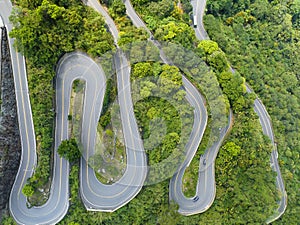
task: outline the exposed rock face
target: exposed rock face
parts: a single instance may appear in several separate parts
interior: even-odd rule
[[[10,55],[7,38],[7,32],[5,28],[2,29],[1,58],[1,77],[0,81],[1,89],[1,97],[2,103],[0,113],[0,219],[3,212],[4,213],[8,207],[9,195],[17,172],[19,165],[20,156],[21,148],[19,132],[17,113],[16,104],[14,83],[12,70],[11,66]]]

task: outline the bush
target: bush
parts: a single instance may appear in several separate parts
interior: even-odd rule
[[[71,162],[75,162],[77,160],[81,157],[81,153],[79,149],[75,139],[73,138],[69,140],[65,140],[61,142],[60,146],[59,146],[57,151],[60,156],[65,158]]]

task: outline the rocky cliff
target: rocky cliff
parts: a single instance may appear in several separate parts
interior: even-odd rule
[[[7,38],[7,32],[5,28],[3,28],[1,34],[2,32],[1,45],[1,77],[0,81],[1,87],[1,99],[0,103],[2,102],[1,106],[0,115],[0,220],[2,214],[7,212],[10,191],[14,181],[19,165],[21,149],[17,114],[15,94],[13,75],[11,66],[10,55]]]

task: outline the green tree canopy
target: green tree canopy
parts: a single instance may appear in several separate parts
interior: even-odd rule
[[[73,138],[69,140],[63,140],[57,150],[58,154],[62,157],[66,158],[67,159],[71,162],[75,162],[77,160],[81,157],[81,153],[78,147],[76,140]]]
[[[34,188],[29,184],[25,184],[22,190],[22,193],[27,197],[31,197],[34,193]]]

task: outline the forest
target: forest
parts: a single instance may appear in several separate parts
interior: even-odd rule
[[[300,221],[299,214],[299,153],[300,101],[299,78],[299,24],[300,6],[298,1],[232,1],[228,0],[216,1],[207,0],[207,13],[203,21],[212,41],[197,41],[189,17],[191,7],[188,1],[181,1],[181,6],[169,0],[154,1],[144,0],[133,0],[132,4],[158,40],[172,42],[193,50],[210,67],[209,74],[216,78],[225,96],[225,103],[234,110],[234,123],[230,134],[221,148],[215,166],[217,193],[212,207],[205,213],[187,217],[182,216],[176,212],[178,206],[169,200],[168,180],[146,187],[129,203],[113,213],[87,212],[79,198],[78,159],[72,164],[70,176],[70,210],[60,224],[221,224],[262,224],[276,211],[279,195],[275,186],[275,174],[271,169],[269,160],[272,147],[267,137],[263,135],[258,118],[253,109],[254,95],[245,93],[245,79],[250,84],[266,106],[271,116],[278,146],[279,158],[288,196],[288,207],[286,212],[275,224],[296,224]],[[34,0],[30,1],[18,0],[16,9],[11,19],[16,27],[10,34],[17,39],[16,47],[26,56],[30,94],[38,149],[38,166],[25,191],[34,195],[33,191],[49,182],[51,170],[51,156],[53,137],[53,109],[55,64],[63,53],[79,49],[96,58],[105,52],[114,48],[112,38],[107,31],[102,17],[79,1],[43,0]],[[135,105],[135,111],[144,139],[155,134],[147,125],[154,114],[167,107],[171,116],[176,118],[176,111],[154,98],[147,98],[152,84],[145,82],[140,94],[146,98]],[[121,31],[119,44],[126,44],[136,40],[145,40],[148,36],[143,29],[135,29],[125,14],[123,4],[120,0],[108,1],[102,0]],[[186,172],[185,193],[193,197],[198,168],[198,153]],[[134,65],[132,75],[140,78],[139,70],[152,73],[165,70],[166,66],[149,62]],[[174,145],[170,145],[163,151],[159,147],[155,153],[148,153],[149,163],[165,159]],[[194,76],[196,70],[183,71],[201,92],[201,80]],[[166,127],[170,132],[170,138],[177,142],[176,123],[171,123]],[[205,136],[198,152],[203,152],[206,148]],[[12,218],[6,217],[2,224],[12,224]],[[148,110],[147,117],[138,116],[141,112]],[[232,74],[229,69],[230,64],[237,73]],[[209,129],[215,129],[210,119]],[[169,67],[166,72],[177,69]],[[207,101],[208,105],[214,105],[212,101]],[[157,76],[161,76],[162,72],[157,72]],[[106,122],[101,118],[100,123]]]
[[[216,41],[224,51],[234,69],[238,70],[241,74],[253,88],[265,105],[271,117],[279,154],[279,161],[288,197],[288,206],[286,211],[282,218],[272,224],[298,224],[300,220],[299,190],[300,168],[299,160],[300,148],[300,138],[299,134],[300,124],[300,75],[299,71],[300,53],[300,28],[299,24],[300,6],[300,1],[242,1],[235,2],[227,0],[223,1],[209,1],[207,5],[207,14],[204,18],[205,26],[212,40]]]

